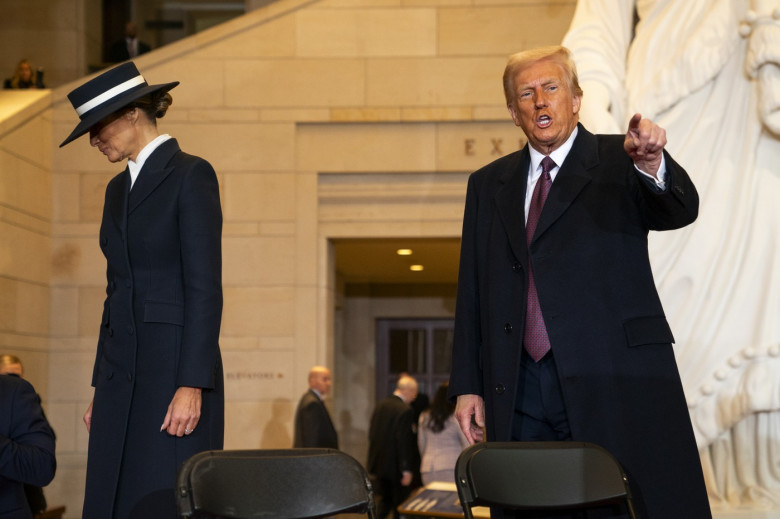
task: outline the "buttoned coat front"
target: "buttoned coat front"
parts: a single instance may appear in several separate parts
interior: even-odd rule
[[[169,139],[151,153],[131,190],[128,170],[114,177],[107,186],[99,243],[107,262],[107,286],[93,375],[94,394],[83,518],[102,519],[117,517],[175,517],[174,491],[176,472],[183,461],[199,451],[223,447],[224,401],[221,358],[218,343],[222,306],[221,275],[221,213],[218,184],[214,169],[204,160],[181,151],[175,139]],[[160,430],[173,395],[179,386],[203,387],[200,421],[192,434],[178,438]]]
[[[629,473],[643,517],[671,519],[707,518],[709,513],[699,458],[671,342],[673,338],[654,284],[647,247],[648,230],[676,229],[696,220],[699,196],[685,171],[666,153],[667,189],[660,193],[639,176],[623,147],[623,136],[592,135],[581,124],[572,148],[555,178],[530,245],[526,243],[524,204],[530,155],[527,147],[487,165],[469,178],[463,229],[450,395],[478,394],[485,400],[488,440],[509,441],[517,392],[527,293],[528,264],[532,264],[540,302],[560,380],[573,440],[596,442],[611,451]]]

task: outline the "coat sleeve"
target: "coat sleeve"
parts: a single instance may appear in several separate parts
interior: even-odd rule
[[[321,405],[317,401],[310,400],[301,408],[299,416],[300,420],[299,428],[301,435],[302,447],[318,447],[320,443]]]
[[[417,448],[413,431],[414,415],[413,410],[410,408],[403,412],[399,418],[395,432],[394,439],[396,446],[398,469],[401,472],[413,470],[413,449]]]
[[[474,394],[481,395],[483,391],[481,359],[481,323],[477,267],[477,229],[479,209],[478,196],[478,174],[474,173],[469,179],[464,214],[460,258],[452,358],[452,367],[450,377],[449,393],[450,399],[462,394]]]
[[[666,181],[667,187],[663,192],[655,189],[639,177],[639,173],[633,172],[637,187],[637,202],[646,227],[651,230],[669,230],[681,228],[695,221],[698,214],[699,200],[697,190],[684,168],[677,164],[665,150],[664,155],[666,166]]]
[[[218,341],[222,314],[221,242],[222,220],[218,181],[214,170],[208,162],[198,159],[186,176],[179,201],[179,222],[185,298],[184,302],[185,316],[177,385],[210,388],[215,387],[215,367],[219,353]]]
[[[0,477],[30,485],[45,486],[53,479],[56,469],[54,433],[45,418],[37,395],[31,385],[25,381],[21,380],[8,389],[4,386],[2,390],[11,393],[4,396],[2,413],[5,413],[10,424],[8,435],[0,434]]]

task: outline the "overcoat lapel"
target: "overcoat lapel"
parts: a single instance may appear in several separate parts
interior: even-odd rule
[[[527,270],[527,251],[525,225],[525,212],[524,208],[527,179],[527,173],[530,162],[530,154],[526,146],[521,152],[516,154],[516,161],[505,169],[499,179],[503,185],[497,192],[495,196],[496,207],[507,233],[510,245],[515,256],[525,270]]]
[[[541,214],[531,243],[538,239],[565,212],[581,191],[593,179],[588,170],[598,164],[598,152],[597,141],[594,135],[587,131],[579,124],[579,132],[569,153],[560,168],[553,183]]]
[[[134,185],[130,192],[128,212],[129,214],[150,195],[171,172],[175,168],[167,166],[173,155],[180,150],[176,139],[169,139],[163,143],[149,156],[144,164]]]
[[[108,194],[106,204],[110,209],[111,215],[123,237],[126,233],[126,229],[127,213],[126,209],[127,205],[128,192],[130,185],[130,175],[127,167],[124,172],[120,174],[119,181],[114,184]]]

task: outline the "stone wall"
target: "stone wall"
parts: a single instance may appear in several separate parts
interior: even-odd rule
[[[51,216],[52,212],[50,122],[45,115],[50,105],[50,93],[46,91],[1,91],[0,96],[0,353],[16,355],[22,359],[26,378],[30,380],[45,401],[48,395],[51,271],[50,252]]]

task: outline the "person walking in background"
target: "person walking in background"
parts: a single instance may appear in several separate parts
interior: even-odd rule
[[[415,439],[414,444],[418,445],[418,433],[417,426],[421,413],[430,407],[430,397],[424,392],[418,389],[418,395],[409,403],[413,411],[413,430]],[[423,484],[420,471],[421,459],[419,449],[415,448],[412,453],[413,458],[412,467],[412,477],[411,490],[421,487]],[[404,372],[398,376],[413,376],[408,373]]]
[[[329,392],[332,384],[330,370],[322,366],[315,366],[310,370],[308,378],[309,388],[302,396],[297,407],[294,422],[294,437],[293,448],[299,448],[314,447],[338,449],[338,436],[323,399]]]
[[[626,135],[593,135],[577,121],[583,94],[569,50],[558,45],[513,54],[506,66],[503,79],[508,111],[529,140],[525,148],[497,160],[469,176],[464,217],[449,396],[457,399],[455,415],[469,442],[482,441],[485,427],[488,441],[589,441],[608,449],[626,469],[640,517],[671,519],[705,519],[711,516],[698,452],[672,345],[674,339],[655,287],[646,244],[649,230],[673,230],[694,222],[698,213],[698,193],[686,172],[666,151],[666,131],[638,113],[630,118]]]
[[[454,470],[457,459],[460,454],[469,444],[454,415],[455,405],[450,402],[447,395],[449,384],[445,382],[439,386],[429,409],[425,411],[420,415],[417,434],[419,451],[421,458],[421,471],[422,483],[426,485],[434,481],[454,482]]]
[[[410,494],[413,474],[414,452],[417,448],[413,431],[414,417],[410,403],[417,397],[418,385],[415,379],[409,376],[400,376],[394,393],[377,403],[376,407],[371,417],[369,431],[368,471],[375,485],[375,490],[380,499],[377,508],[378,519],[385,519],[389,514],[396,515],[396,509]]]
[[[22,59],[16,66],[13,76],[4,80],[4,89],[44,89],[43,76],[43,69],[38,69],[34,71],[32,66],[27,59]]]
[[[23,485],[41,487],[50,483],[56,472],[55,443],[54,434],[43,413],[38,396],[31,384],[15,374],[2,374],[0,378],[0,516],[4,519],[32,519],[33,514],[29,506]]]
[[[107,263],[107,284],[92,379],[95,395],[83,418],[89,432],[86,486],[83,519],[136,518],[176,518],[174,482],[181,463],[203,450],[222,449],[224,432],[224,397],[222,363],[218,341],[222,316],[221,249],[222,218],[218,183],[214,168],[204,159],[182,152],[176,140],[158,130],[156,120],[164,116],[173,99],[168,92],[179,82],[149,85],[131,61],[107,71],[67,94],[81,121],[60,147],[88,132],[89,142],[112,163],[128,163],[107,185],[99,242]]]

